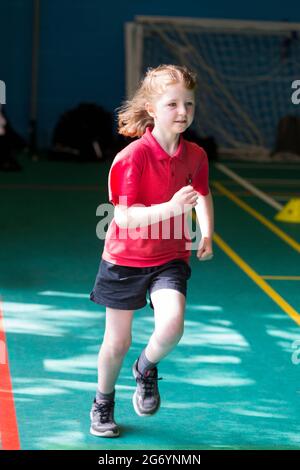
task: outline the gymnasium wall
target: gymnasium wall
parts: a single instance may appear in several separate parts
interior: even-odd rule
[[[113,111],[125,97],[124,28],[124,22],[132,20],[135,15],[160,15],[217,18],[300,21],[300,8],[295,10],[295,3],[290,0],[283,2],[278,1],[264,2],[257,0],[250,2],[214,0],[209,2],[192,0],[147,0],[108,1],[94,0],[41,0],[41,20],[38,97],[38,145],[44,147],[49,144],[53,128],[61,113],[83,101],[92,101],[104,106],[108,111]],[[24,137],[28,137],[28,126],[30,111],[32,33],[33,0],[0,0],[0,79],[6,82],[7,102],[6,108],[13,125]]]

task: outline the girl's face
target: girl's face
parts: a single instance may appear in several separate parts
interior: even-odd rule
[[[148,113],[154,118],[155,127],[157,127],[161,130],[169,133],[176,134],[184,132],[191,124],[194,118],[195,98],[193,90],[188,90],[181,82],[173,85],[169,85],[164,93],[156,99],[153,104],[148,104],[147,109]]]

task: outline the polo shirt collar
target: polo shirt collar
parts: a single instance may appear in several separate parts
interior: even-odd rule
[[[179,138],[179,143],[176,152],[171,156],[163,149],[155,138],[152,133],[152,127],[147,127],[142,139],[145,142],[150,146],[153,151],[154,156],[159,160],[170,158],[174,158],[183,159],[185,146],[183,138],[181,134]]]

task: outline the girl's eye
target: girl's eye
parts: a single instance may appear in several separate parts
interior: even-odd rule
[[[176,103],[174,102],[170,103],[167,105],[170,107],[176,107]],[[195,104],[192,102],[187,102],[186,105],[190,107],[191,107]]]

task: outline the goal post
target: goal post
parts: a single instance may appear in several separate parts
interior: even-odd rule
[[[198,77],[197,104],[194,128],[200,136],[214,136],[222,153],[226,155],[238,155],[242,158],[264,159],[268,157],[275,143],[277,125],[281,117],[290,114],[299,114],[299,110],[291,100],[293,81],[300,78],[300,23],[184,18],[136,16],[134,22],[126,26],[126,46],[127,96],[132,95],[141,77],[149,67],[155,67],[163,63],[172,63],[185,65],[195,71]]]
[[[126,98],[129,99],[134,93],[137,88],[140,79],[143,73],[143,66],[142,62],[143,52],[143,42],[142,38],[143,30],[142,26],[134,23],[135,22],[126,22],[125,25],[125,52],[126,74]]]

